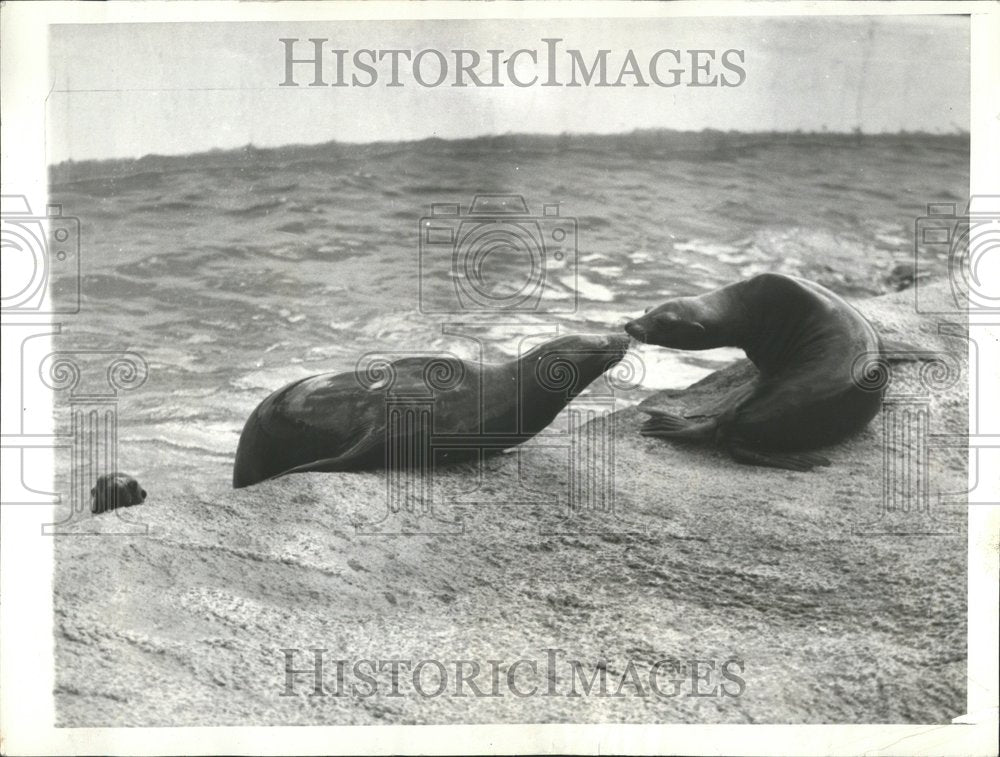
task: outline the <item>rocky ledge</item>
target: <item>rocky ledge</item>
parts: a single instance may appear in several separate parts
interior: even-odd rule
[[[638,435],[643,413],[635,407],[611,415],[614,459],[605,497],[571,510],[567,493],[575,480],[566,449],[540,439],[486,462],[482,476],[471,466],[443,470],[433,480],[433,500],[411,479],[409,494],[397,495],[405,517],[388,519],[387,481],[383,474],[306,474],[234,492],[224,480],[211,492],[175,483],[140,507],[84,519],[76,534],[57,539],[55,594],[58,723],[62,726],[535,722],[945,722],[964,711],[966,664],[966,520],[961,498],[938,501],[937,492],[962,492],[967,479],[964,451],[931,448],[926,469],[930,508],[926,513],[899,498],[918,484],[898,473],[885,495],[886,460],[900,468],[923,442],[920,434],[891,431],[925,411],[931,433],[962,433],[966,428],[966,340],[939,332],[939,319],[916,314],[912,290],[857,303],[885,335],[947,355],[962,373],[954,384],[929,362],[894,364],[886,409],[862,435],[827,450],[832,466],[807,473],[741,466],[717,450],[665,443]],[[683,405],[738,379],[744,369],[737,363],[682,393],[666,393],[649,401]],[[355,662],[399,660],[399,697],[391,691],[389,672],[376,673],[377,693],[356,675]],[[324,696],[313,696],[316,653],[323,659]],[[922,296],[946,303],[948,286],[923,284]],[[470,675],[480,691],[457,683],[459,669]],[[414,688],[412,667],[422,660],[420,683]],[[585,694],[579,673],[596,682]],[[338,697],[338,660],[346,663]]]

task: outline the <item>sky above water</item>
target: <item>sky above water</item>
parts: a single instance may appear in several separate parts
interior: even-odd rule
[[[615,133],[641,129],[772,131],[899,132],[958,133],[969,129],[969,21],[967,16],[888,16],[880,17],[591,19],[459,21],[204,23],[59,25],[51,27],[46,135],[48,162],[190,153],[253,144],[261,147],[328,142],[401,141],[431,137],[458,138],[507,133]],[[381,78],[374,87],[308,87],[310,65],[296,67],[302,87],[280,87],[286,73],[282,37],[302,40],[295,53],[308,54],[308,38],[328,39],[327,48],[347,49],[348,79],[352,54],[359,49],[453,50],[459,48],[481,51],[486,70],[486,50],[545,49],[544,38],[560,38],[559,52],[576,48],[589,63],[601,49],[609,50],[609,77],[615,78],[629,49],[644,66],[659,48],[714,50],[718,59],[725,50],[742,50],[746,80],[736,87],[543,87],[452,87],[422,87],[406,74],[404,87],[386,87],[388,63],[379,64]],[[333,57],[326,59],[326,79],[332,78]],[[712,73],[732,75],[716,63]]]

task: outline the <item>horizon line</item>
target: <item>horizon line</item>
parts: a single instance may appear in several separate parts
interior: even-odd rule
[[[298,148],[320,148],[334,146],[366,146],[413,145],[421,143],[459,143],[503,139],[531,138],[536,139],[617,138],[641,135],[667,134],[693,136],[714,135],[754,137],[819,137],[872,139],[897,137],[970,138],[970,130],[941,131],[909,130],[866,132],[856,128],[849,130],[727,130],[707,127],[701,129],[639,128],[621,132],[520,132],[488,133],[464,137],[448,137],[428,136],[409,139],[360,141],[333,139],[320,142],[292,142],[271,146],[259,146],[251,142],[231,147],[218,147],[194,152],[174,153],[147,153],[138,157],[120,156],[116,157],[76,159],[67,158],[55,163],[48,163],[45,168],[52,169],[69,165],[80,166],[91,164],[137,162],[156,159],[179,159],[244,152],[264,152]]]

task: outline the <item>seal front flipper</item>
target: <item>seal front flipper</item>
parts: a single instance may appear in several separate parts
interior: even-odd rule
[[[715,420],[699,422],[677,415],[651,409],[643,411],[650,415],[641,428],[641,435],[646,436],[653,436],[663,438],[686,439],[711,439],[716,427]]]
[[[792,453],[759,450],[733,443],[728,449],[735,460],[743,464],[777,468],[803,472],[807,472],[818,466],[825,467],[830,465],[830,460],[818,454],[798,452]]]
[[[270,477],[270,479],[280,478],[290,474],[308,472],[332,472],[358,470],[384,449],[385,437],[382,429],[373,427],[360,434],[357,442],[340,455],[334,457],[322,458],[290,468]]]

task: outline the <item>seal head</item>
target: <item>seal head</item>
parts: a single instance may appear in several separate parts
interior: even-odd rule
[[[682,297],[647,310],[643,317],[629,322],[625,327],[626,332],[634,338],[642,342],[664,347],[687,350],[701,350],[721,346],[730,339],[729,333],[719,335],[718,320],[708,310],[705,303],[690,297]]]

